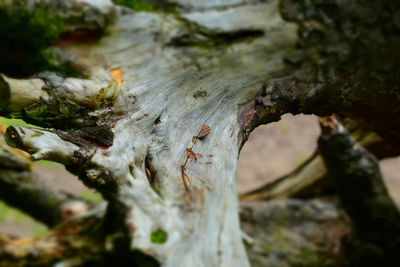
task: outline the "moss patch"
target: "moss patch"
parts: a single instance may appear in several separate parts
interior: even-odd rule
[[[151,241],[152,243],[161,244],[165,243],[167,240],[168,236],[166,232],[160,229],[156,230],[157,231],[152,232],[151,237]]]
[[[92,203],[96,203],[102,200],[103,199],[101,195],[99,193],[87,192],[83,192],[80,196],[80,198],[88,202]]]
[[[114,2],[118,5],[125,6],[137,11],[142,12],[156,12],[161,11],[161,12],[177,14],[178,12],[176,6],[170,4],[164,3],[158,3],[157,1],[151,2],[153,1],[133,0],[114,0]]]
[[[155,11],[155,7],[149,3],[143,1],[135,0],[119,0],[114,2],[119,5],[128,7],[138,11],[145,12],[153,12]]]
[[[68,103],[64,102],[58,102],[50,104],[47,103],[37,102],[25,108],[25,113],[26,121],[34,123],[42,127],[51,128],[55,125],[62,127],[68,128],[68,123],[64,120],[75,118],[79,116],[79,114],[83,113],[80,107],[71,102]]]
[[[26,9],[23,4],[19,5],[15,4],[12,9],[0,5],[0,33],[2,37],[0,40],[0,54],[3,64],[0,64],[0,72],[13,77],[25,77],[45,70],[56,71],[69,76],[80,76],[72,64],[58,64],[53,52],[48,47],[58,40],[61,33],[67,29],[63,20],[59,17],[55,16],[48,11],[42,10],[31,11]]]

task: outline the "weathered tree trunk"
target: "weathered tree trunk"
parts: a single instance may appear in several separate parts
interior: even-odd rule
[[[20,1],[7,1],[0,6],[6,19],[22,13],[30,30],[48,33],[40,41],[21,51],[38,57],[51,56],[37,71],[25,70],[31,75],[42,69],[61,71],[62,75],[47,71],[33,78],[20,77],[3,65],[0,80],[0,115],[17,116],[46,129],[8,127],[5,140],[11,145],[29,152],[34,160],[47,159],[62,163],[89,187],[98,190],[109,203],[103,220],[95,219],[68,232],[68,243],[61,238],[68,228],[58,227],[49,237],[55,250],[41,250],[33,256],[29,251],[43,244],[45,237],[38,244],[35,240],[24,247],[26,253],[15,251],[19,241],[2,242],[5,259],[23,263],[29,257],[39,260],[43,251],[46,263],[60,262],[71,265],[97,261],[91,254],[99,253],[106,260],[136,264],[157,262],[165,266],[248,266],[239,226],[235,173],[239,150],[252,130],[260,124],[278,120],[285,112],[327,114],[333,112],[357,118],[369,117],[370,126],[387,138],[399,138],[399,98],[397,76],[385,67],[381,79],[358,68],[367,61],[362,53],[348,56],[359,48],[337,25],[343,26],[344,30],[360,30],[360,39],[369,41],[363,49],[368,52],[377,45],[366,30],[371,23],[386,22],[387,28],[374,30],[390,34],[399,30],[385,11],[373,21],[368,17],[361,21],[353,11],[363,7],[362,1],[353,1],[353,6],[336,1],[323,1],[319,4],[285,1],[280,4],[283,17],[298,22],[301,35],[297,35],[297,24],[282,20],[277,1],[197,1],[177,0],[166,2],[115,1],[132,7],[121,7],[109,1],[49,1],[27,0],[22,5]],[[393,50],[398,39],[390,39],[385,47]],[[15,30],[23,22],[13,21],[7,31]],[[77,250],[80,240],[83,248],[90,248],[89,253]],[[9,42],[20,44],[21,39],[11,37]],[[352,62],[346,70],[342,67],[345,60]],[[97,210],[93,218],[101,217],[103,210]],[[345,53],[332,48],[345,46]],[[387,116],[398,118],[394,120],[382,120]],[[80,77],[66,78],[78,72]],[[378,7],[383,10],[390,0]],[[82,234],[89,228],[93,234]],[[145,13],[130,8],[152,11]],[[372,95],[374,100],[363,102]],[[372,11],[373,6],[361,10]],[[52,44],[51,50],[42,50]],[[327,7],[335,11],[327,13]]]

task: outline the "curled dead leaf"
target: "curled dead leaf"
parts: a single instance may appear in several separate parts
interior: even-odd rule
[[[114,68],[109,71],[111,79],[111,80],[116,82],[118,88],[120,88],[122,86],[124,79],[124,73],[122,69],[120,68]]]

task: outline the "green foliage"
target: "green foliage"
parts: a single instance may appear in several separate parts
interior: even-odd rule
[[[167,240],[168,236],[166,232],[160,229],[156,230],[157,231],[152,232],[151,237],[151,241],[152,243],[161,244],[165,243]]]

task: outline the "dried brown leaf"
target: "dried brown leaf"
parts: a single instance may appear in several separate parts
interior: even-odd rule
[[[120,68],[114,68],[109,71],[111,79],[111,80],[116,82],[117,83],[117,87],[120,88],[122,86],[124,79],[124,73],[122,69]]]

